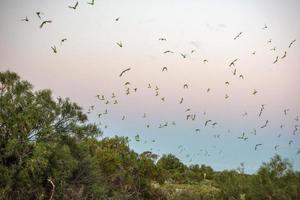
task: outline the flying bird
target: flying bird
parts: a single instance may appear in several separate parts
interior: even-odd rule
[[[276,152],[277,150],[279,146],[280,145],[275,145],[275,147],[274,148]]]
[[[296,39],[294,39],[289,45],[289,49],[293,44],[294,43],[296,42]]]
[[[234,69],[233,73],[234,77],[236,75],[236,71],[238,70]]]
[[[280,58],[282,59],[286,57],[287,56],[287,52],[285,51],[283,56]]]
[[[206,127],[208,123],[212,121],[213,120],[207,120],[205,121],[205,125]]]
[[[45,20],[47,21],[43,21],[40,26],[41,29],[45,24],[49,23],[53,23],[52,22],[51,20]]]
[[[262,27],[263,30],[268,28],[266,24],[265,24],[263,28]]]
[[[53,53],[57,53],[57,51],[56,46],[52,46],[51,48],[53,51]]]
[[[266,120],[265,124],[259,128],[265,128],[267,125],[269,121],[267,120]]]
[[[288,111],[290,110],[288,109],[284,109],[284,113],[286,117]]]
[[[188,85],[186,84],[184,84],[183,88],[187,89],[188,87]]]
[[[274,59],[273,64],[277,63],[278,61],[278,55],[275,60]]]
[[[240,73],[239,78],[244,79],[244,76],[241,74]]]
[[[269,50],[274,51],[276,50],[276,47],[274,47]]]
[[[239,32],[238,35],[237,34],[234,38],[235,41],[238,37],[241,37],[239,36],[243,33],[241,32]]]
[[[256,144],[255,147],[255,152],[257,150],[258,146],[261,146],[263,144]]]
[[[74,11],[77,7],[79,3],[77,2],[79,1],[77,1],[74,6],[68,6],[70,9],[74,9]]]
[[[208,61],[209,60],[205,59],[204,58],[203,63],[207,63]]]
[[[228,99],[229,97],[229,95],[227,94],[225,94],[225,99]]]
[[[210,88],[207,88],[206,92],[208,92],[206,93],[210,92]]]
[[[183,58],[184,60],[186,58],[186,54],[181,53],[181,55]]]
[[[175,53],[172,51],[168,50],[163,52],[164,54],[169,53]]]
[[[24,18],[20,20],[22,21],[29,22],[29,20],[27,16]]]
[[[92,2],[88,2],[88,4],[93,5],[94,5],[94,0],[90,1]]]
[[[119,21],[120,17],[118,17],[114,20],[116,21]]]
[[[36,15],[37,15],[39,19],[41,19],[41,15],[44,13],[38,11],[37,13],[36,11]]]
[[[123,45],[121,41],[120,42],[116,42],[116,43],[121,49],[123,46]]]
[[[162,41],[167,41],[166,38],[160,38],[157,40]]]
[[[191,54],[195,53],[196,51],[195,50],[191,50]]]
[[[182,97],[179,103],[182,104],[183,103],[183,99]]]
[[[62,40],[61,38],[61,46],[67,39],[68,38],[63,38]]]
[[[124,73],[129,71],[130,70],[132,69],[130,68],[126,68],[128,69],[123,70],[119,76],[119,77],[123,77],[122,76]]]
[[[258,92],[255,88],[252,94],[254,95],[258,93]]]
[[[227,82],[226,80],[225,85],[227,85],[228,87],[229,83],[228,80]]]
[[[239,59],[234,59],[229,65],[229,67],[234,66],[235,66],[235,62]]]
[[[264,109],[264,105],[265,104],[261,105],[260,113],[259,114],[259,118],[261,116]]]
[[[162,73],[163,72],[168,70],[167,67],[163,67],[162,69]]]

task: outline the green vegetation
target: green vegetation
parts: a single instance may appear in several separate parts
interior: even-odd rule
[[[243,168],[237,170],[217,172],[208,166],[200,165],[185,166],[175,155],[164,155],[155,163],[157,156],[148,151],[139,155],[129,148],[127,138],[119,137],[98,139],[102,132],[95,125],[89,123],[87,117],[79,106],[68,99],[61,99],[53,100],[50,90],[43,90],[34,92],[31,84],[21,80],[17,74],[8,71],[0,73],[0,199],[16,200],[21,199],[112,199],[203,199],[234,199],[238,200],[249,199],[286,200],[300,199],[300,173],[293,170],[291,164],[276,154],[269,162],[263,164],[254,175],[248,175],[244,173]]]

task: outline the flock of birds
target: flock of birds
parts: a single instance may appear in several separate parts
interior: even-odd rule
[[[97,94],[96,98],[105,105],[113,104],[119,104],[119,100],[116,94],[112,93],[111,95]],[[245,78],[243,74],[237,74],[237,70],[236,66],[238,65],[239,59],[235,58],[230,62],[229,61],[228,66],[231,71],[233,76],[237,76],[241,79]],[[47,19],[43,19],[45,15],[43,12],[38,11],[35,14],[37,18],[41,21],[39,28],[45,28],[47,25],[52,23],[52,20]],[[193,121],[197,120],[197,114],[192,112],[192,109],[186,107],[184,119]],[[147,87],[149,89],[154,89],[155,96],[159,97],[162,102],[166,102],[166,97],[160,95],[160,90],[157,85],[153,85],[149,83]],[[135,87],[131,87],[130,81],[124,81],[125,90],[125,94],[129,95],[133,92],[137,92],[139,88]],[[218,122],[212,119],[208,119],[203,121],[203,127],[209,126],[214,127],[218,126]],[[170,126],[177,126],[175,121],[167,122],[169,121],[160,123],[157,127],[160,128],[164,128]],[[132,67],[128,67],[123,70],[119,73],[119,78],[126,79],[126,74],[131,72]],[[277,55],[271,63],[276,64],[281,59],[285,59],[287,56],[287,51],[284,51],[284,54],[281,56]],[[299,117],[296,115],[294,128],[293,135],[297,135],[296,134],[300,125],[296,124],[299,122]],[[238,141],[239,140],[247,141],[249,137],[244,131],[242,135],[237,137]],[[107,107],[104,112],[96,113],[99,118],[109,114],[109,110]],[[257,116],[261,117],[265,108],[265,104],[262,104],[259,109]],[[270,124],[269,120],[266,120],[263,124],[258,127],[257,128],[264,129]],[[69,5],[68,8],[74,10],[78,9],[79,3],[78,1],[73,5]],[[234,41],[239,39],[243,36],[243,32],[240,32],[232,38]],[[253,150],[258,151],[263,145],[263,143],[256,143]],[[88,115],[95,111],[95,105],[93,105],[88,108]],[[296,41],[294,38],[287,46],[288,50],[292,47]],[[207,149],[201,149],[200,151],[204,153],[205,156],[211,156]],[[175,51],[171,50],[166,50],[161,53],[166,54],[175,54]],[[165,66],[161,68],[161,73],[167,73],[169,68]],[[123,41],[119,41],[115,43],[119,48],[123,48]],[[178,146],[179,153],[182,153],[185,149],[182,144]],[[59,53],[55,44],[51,48],[53,53]],[[137,143],[141,141],[140,135],[136,135],[134,138]],[[178,53],[183,59],[187,59],[187,54],[185,53]],[[167,38],[160,37],[157,41],[163,42],[167,42]],[[290,110],[288,108],[283,110],[283,114],[286,116]],[[181,97],[178,101],[179,104],[183,104],[185,98]],[[182,87],[187,90],[190,86],[185,82]],[[21,19],[21,21],[30,22],[30,19],[26,16],[25,18]],[[255,89],[250,93],[255,96],[259,92]],[[61,45],[68,40],[66,38],[62,38],[60,42]],[[86,3],[92,6],[96,3],[92,0]],[[274,147],[274,150],[277,151],[280,147],[277,143]],[[196,128],[195,130],[196,134],[201,132],[201,128]],[[121,121],[126,120],[126,115],[121,115]],[[224,85],[228,86],[230,85],[230,81],[224,81]],[[288,143],[290,147],[294,141],[292,138]],[[209,62],[206,58],[201,61],[205,64]],[[215,134],[213,138],[220,138],[220,134]],[[120,21],[120,17],[118,17],[113,20],[116,22]],[[225,99],[229,99],[229,95],[226,93],[224,96]],[[262,27],[263,30],[268,29],[267,24]],[[246,116],[249,114],[245,111],[241,116]],[[208,94],[211,90],[211,88],[207,88],[206,91]],[[267,41],[268,44],[272,43],[272,38]],[[191,50],[190,54],[196,53],[196,50]],[[269,49],[272,51],[276,51],[276,47]],[[251,134],[256,135],[256,128]],[[147,118],[146,111],[142,117]],[[295,154],[300,154],[300,150],[299,148]],[[252,51],[252,55],[256,55],[256,51]],[[146,128],[150,128],[150,124],[146,124]],[[186,157],[188,158],[191,156],[187,153]],[[280,125],[281,130],[285,125]],[[150,142],[157,142],[154,139]],[[222,150],[218,151],[221,155]],[[107,125],[104,125],[104,128],[107,128]],[[197,152],[194,156],[199,155]],[[205,111],[202,115],[206,115]],[[282,135],[278,135],[279,138]],[[144,141],[145,144],[148,141]],[[191,157],[190,161],[191,163],[192,159]],[[227,130],[230,132],[230,129]]]

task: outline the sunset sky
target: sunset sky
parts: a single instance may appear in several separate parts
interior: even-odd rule
[[[218,170],[237,168],[243,161],[247,173],[255,172],[262,162],[267,161],[276,153],[290,159],[295,169],[300,170],[300,154],[296,154],[300,147],[300,129],[293,133],[295,126],[300,124],[296,119],[300,114],[300,66],[298,61],[300,53],[300,11],[300,1],[296,0],[221,0],[125,0],[95,0],[95,5],[89,5],[86,0],[80,0],[76,11],[67,7],[75,5],[76,0],[0,0],[0,71],[8,70],[16,72],[34,85],[36,90],[48,88],[53,91],[53,96],[69,97],[88,111],[90,105],[95,105],[95,109],[90,115],[90,120],[100,126],[106,136],[121,135],[131,138],[130,147],[139,152],[150,150],[158,154],[173,153],[187,164],[207,164]],[[103,95],[111,102],[107,105],[96,98],[96,94]],[[185,120],[188,113],[197,115],[195,120]],[[126,88],[123,84],[129,81],[130,94],[126,96]],[[39,29],[43,20],[51,20],[52,22]],[[112,93],[115,93],[119,104],[113,104]],[[261,117],[257,116],[263,103],[265,108]],[[106,109],[108,113],[99,119],[97,115]],[[245,141],[237,138],[244,133],[249,138]],[[128,67],[132,68],[120,78],[119,74]],[[137,142],[133,137],[139,133],[141,141]],[[159,95],[155,96],[155,86],[159,86]],[[42,12],[41,19],[34,13],[38,11]],[[57,54],[53,53],[51,46],[56,46]],[[234,59],[238,59],[232,67],[228,66]],[[163,128],[158,127],[168,121],[168,126]],[[259,128],[265,124],[266,120],[270,121],[265,128]],[[168,67],[168,72],[162,72],[162,67]],[[27,16],[30,22],[20,21]],[[205,120],[213,121],[204,127]],[[255,144],[263,144],[255,151]],[[119,47],[116,43],[122,41],[123,47]],[[165,54],[166,49],[175,52]],[[189,85],[188,89],[183,88],[184,83]],[[217,122],[216,126],[212,128],[212,122]],[[62,38],[68,39],[61,45]],[[241,32],[240,38],[233,40]],[[278,63],[273,63],[278,55]],[[180,98],[185,100],[179,105]],[[286,50],[286,57],[281,59]],[[237,75],[232,75],[235,68]],[[253,95],[254,88],[258,94]],[[167,38],[160,42],[159,38]],[[180,54],[186,54],[185,59]],[[148,88],[149,82],[153,88]],[[161,97],[166,97],[163,103]],[[283,113],[288,108],[287,115]],[[246,111],[248,116],[242,116]],[[290,47],[292,40],[296,40]],[[238,78],[242,74],[244,79]],[[173,120],[177,125],[172,125]],[[225,99],[226,94],[230,97]],[[127,116],[122,120],[123,115]],[[294,141],[289,145],[290,140]]]

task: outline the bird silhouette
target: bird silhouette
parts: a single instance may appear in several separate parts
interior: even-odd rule
[[[274,148],[276,152],[277,150],[279,146],[280,145],[275,145]]]
[[[286,57],[287,56],[287,52],[285,51],[283,56],[280,58],[282,59]]]
[[[238,139],[242,139],[246,138],[245,135],[244,131],[242,135],[242,136],[237,137]]]
[[[267,43],[271,43],[272,41],[272,39],[269,39]]]
[[[210,92],[211,89],[209,88],[208,87],[206,91],[207,93]]]
[[[186,89],[188,89],[188,85],[186,84],[184,84],[183,88]]]
[[[77,7],[79,3],[77,2],[79,1],[77,1],[74,6],[68,6],[70,9],[74,9],[74,11]]]
[[[288,111],[290,110],[288,109],[284,109],[284,115],[286,116]]]
[[[51,48],[53,51],[53,53],[57,53],[57,51],[56,46],[52,46]]]
[[[52,22],[51,20],[45,20],[47,21],[43,21],[40,26],[41,29],[45,24],[49,23],[53,23]]]
[[[266,120],[265,124],[259,128],[265,128],[269,122],[270,121]]]
[[[274,59],[273,64],[277,63],[278,61],[278,55],[275,60]]]
[[[167,50],[163,52],[164,54],[169,53],[175,53],[173,51]]]
[[[253,89],[253,93],[251,94],[255,95],[259,92],[255,89]]]
[[[162,73],[163,72],[168,70],[167,67],[163,67],[162,69]]]
[[[22,21],[29,22],[29,20],[27,16],[24,18],[20,20]]]
[[[241,115],[243,116],[247,116],[248,114],[249,113],[245,112]]]
[[[160,38],[157,40],[162,41],[167,41],[166,38]]]
[[[214,127],[219,123],[215,122],[213,123],[212,124],[213,128]]]
[[[227,94],[225,94],[225,99],[228,99],[229,97],[229,95]]]
[[[181,55],[183,58],[184,60],[186,58],[186,54],[181,53]]]
[[[116,42],[116,43],[121,49],[123,46],[123,45],[121,41],[120,42]]]
[[[197,51],[195,50],[191,50],[191,54],[195,53]]]
[[[227,81],[225,83],[225,85],[229,86],[227,85],[231,84]]]
[[[256,53],[256,51],[254,51],[253,50],[252,55],[255,55]]]
[[[120,77],[121,77],[125,74],[124,73],[129,71],[130,70],[132,69],[130,68],[126,68],[128,69],[123,70],[119,76]]]
[[[276,47],[274,47],[269,50],[274,51],[276,50]]]
[[[41,15],[44,13],[38,11],[37,13],[36,11],[36,15],[37,15],[39,19],[41,19]]]
[[[241,74],[240,73],[239,78],[244,79],[244,76]]]
[[[207,63],[208,61],[209,60],[205,59],[204,58],[203,63]]]
[[[238,70],[234,69],[233,74],[235,76],[237,71]]]
[[[264,109],[264,105],[265,104],[261,105],[261,108],[259,114],[259,118],[261,116]]]
[[[88,2],[88,4],[93,5],[94,5],[94,0],[90,1],[92,2]]]
[[[120,17],[118,17],[114,20],[117,21],[121,20],[120,19]]]
[[[296,41],[296,39],[295,39],[289,44],[289,48],[291,48],[291,47]]]
[[[262,145],[263,144],[256,144],[255,147],[255,151],[256,151],[258,147]]]
[[[206,120],[205,123],[204,127],[205,125],[206,127],[208,123],[212,121],[213,120]]]
[[[235,40],[241,36],[242,32],[239,32],[238,35],[235,36],[234,39]]]
[[[234,66],[235,66],[235,62],[239,59],[234,59],[229,65],[229,67]]]
[[[182,97],[179,103],[182,104],[183,103],[183,99]]]
[[[263,30],[268,28],[266,24],[265,24],[263,28],[262,27]]]
[[[61,38],[61,46],[66,40],[67,42],[67,38],[63,38],[62,40]]]

